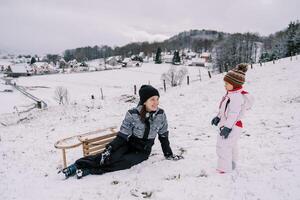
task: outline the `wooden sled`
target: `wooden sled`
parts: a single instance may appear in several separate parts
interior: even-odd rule
[[[82,145],[83,151],[83,156],[93,155],[99,153],[101,153],[105,148],[105,146],[115,138],[117,134],[116,127],[108,127],[110,128],[100,129],[94,131],[69,137],[58,141],[54,144],[55,148],[60,149],[62,149],[63,159],[63,164],[64,168],[67,167],[66,150],[66,149],[70,149],[78,147]]]

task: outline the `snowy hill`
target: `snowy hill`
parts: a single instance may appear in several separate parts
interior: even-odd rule
[[[215,75],[211,80],[204,76],[202,82],[198,81],[176,88],[171,88],[165,93],[161,90],[161,107],[166,111],[169,123],[171,146],[175,154],[184,149],[184,159],[176,162],[164,160],[158,140],[154,146],[151,157],[146,161],[128,170],[111,173],[99,176],[87,176],[80,180],[72,178],[63,181],[56,173],[62,164],[61,151],[55,149],[53,145],[57,140],[80,133],[115,125],[119,127],[127,110],[135,105],[135,103],[126,103],[120,94],[132,94],[132,85],[150,82],[160,88],[160,74],[167,69],[149,67],[145,64],[141,68],[93,73],[92,78],[86,74],[56,75],[19,79],[18,83],[25,86],[42,85],[51,89],[37,89],[30,91],[36,96],[45,98],[50,106],[45,110],[35,110],[22,114],[0,114],[0,121],[8,126],[0,125],[0,186],[0,199],[138,199],[148,198],[157,200],[182,199],[240,200],[259,199],[298,200],[300,195],[300,150],[299,146],[300,140],[300,86],[300,58],[296,60],[282,59],[275,64],[267,63],[261,67],[256,65],[247,72],[245,89],[254,95],[256,101],[252,110],[247,113],[244,121],[245,127],[239,143],[240,157],[238,169],[232,174],[219,175],[215,172],[216,160],[215,146],[217,130],[210,125],[210,120],[215,116],[220,99],[225,93],[222,80],[224,75]],[[54,88],[59,85],[63,85],[68,87],[76,104],[65,106],[57,106],[52,99]],[[105,92],[106,98],[102,101],[90,102],[86,96],[92,93],[99,95],[99,86],[109,88]],[[81,149],[68,151],[68,159],[69,163],[82,155]],[[196,76],[198,67],[192,74]]]

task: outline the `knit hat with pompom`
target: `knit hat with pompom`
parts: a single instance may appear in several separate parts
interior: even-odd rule
[[[248,69],[248,65],[244,63],[240,63],[242,64],[238,64],[235,68],[231,70],[225,75],[224,80],[224,81],[229,83],[234,86],[232,87],[235,89],[240,87],[244,84],[245,80],[245,73],[246,73]]]

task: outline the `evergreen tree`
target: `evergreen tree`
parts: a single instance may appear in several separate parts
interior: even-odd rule
[[[32,57],[30,63],[30,64],[34,64],[33,63],[37,62],[35,58],[36,57]]]
[[[179,64],[181,62],[179,54],[179,51],[176,50],[174,53],[172,61],[173,64]]]
[[[295,47],[295,53],[299,54],[300,52],[300,25],[295,35],[294,41]]]
[[[162,48],[158,47],[156,52],[155,61],[156,64],[161,64],[162,63],[161,56],[161,49]]]
[[[57,54],[47,54],[45,60],[45,61],[49,63],[52,62],[55,64],[61,59],[61,56]]]
[[[287,32],[287,49],[286,56],[290,56],[294,54],[296,51],[296,46],[294,41],[295,39],[297,27],[300,25],[295,23],[296,22],[291,22],[289,25]]]

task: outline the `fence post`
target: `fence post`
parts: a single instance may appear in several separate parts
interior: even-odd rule
[[[199,73],[200,81],[202,81],[201,78],[201,70],[199,68]]]
[[[136,85],[134,85],[134,95],[136,95],[137,89]]]
[[[163,80],[164,90],[165,93],[166,91],[166,84],[165,80]]]
[[[101,98],[103,101],[104,97],[102,88],[100,88],[101,94]]]
[[[41,101],[37,101],[37,108],[41,109],[42,107]]]
[[[253,64],[251,62],[251,69],[253,69]]]
[[[209,70],[208,72],[209,78],[211,78],[211,74]]]
[[[262,62],[259,62],[261,67],[262,67]]]
[[[189,76],[187,76],[187,84],[188,86],[190,81],[189,80]]]

